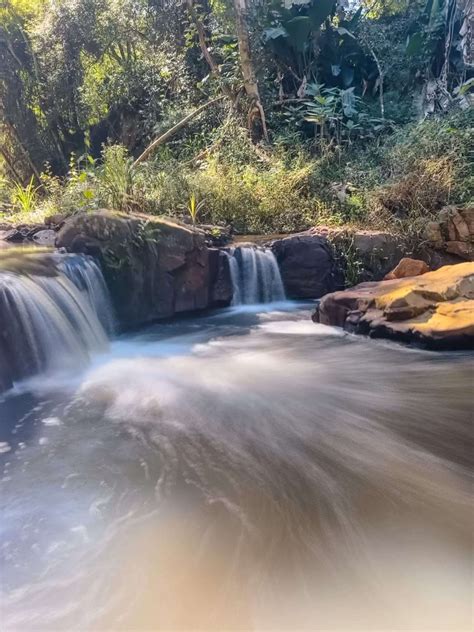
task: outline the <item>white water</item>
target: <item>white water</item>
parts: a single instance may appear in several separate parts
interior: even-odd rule
[[[49,631],[212,630],[361,630],[468,630],[470,623],[470,515],[468,511],[472,364],[467,354],[436,354],[348,336],[336,329],[310,324],[308,311],[265,312],[263,307],[226,310],[212,316],[156,326],[147,331],[112,342],[110,351],[67,385],[38,378],[33,392],[12,393],[0,403],[0,539],[0,604],[2,628],[11,632]]]
[[[4,349],[13,364],[10,371],[15,378],[50,370],[85,365],[90,359],[92,353],[105,350],[108,345],[108,336],[113,332],[113,319],[108,293],[101,271],[93,260],[85,256],[69,255],[47,255],[52,260],[42,271],[27,274],[4,270],[0,272],[0,317],[3,323],[4,339]]]
[[[249,246],[242,246],[234,249],[229,256],[229,262],[233,291],[232,305],[268,303],[285,300],[285,292],[277,262],[271,250]]]

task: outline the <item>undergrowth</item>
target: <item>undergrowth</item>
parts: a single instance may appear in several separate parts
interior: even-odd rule
[[[42,177],[41,189],[35,189],[35,206],[22,209],[18,200],[29,199],[33,185],[29,182],[23,192],[2,182],[3,211],[0,221],[40,221],[48,214],[90,211],[105,207],[125,211],[139,210],[150,214],[171,216],[190,221],[189,201],[194,199],[199,206],[199,222],[231,226],[238,233],[266,233],[299,231],[316,224],[351,225],[419,236],[429,217],[446,205],[472,202],[474,179],[470,154],[473,144],[473,110],[434,120],[408,125],[368,146],[331,150],[316,156],[304,144],[279,142],[270,148],[252,145],[245,131],[230,119],[225,120],[207,148],[192,159],[177,159],[169,149],[163,148],[147,163],[135,167],[131,158],[122,146],[105,147],[100,165],[86,156],[72,162],[68,177],[61,180],[46,173]]]

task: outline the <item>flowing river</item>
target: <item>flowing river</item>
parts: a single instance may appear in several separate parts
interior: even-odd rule
[[[0,400],[1,616],[3,630],[358,630],[468,630],[471,625],[471,550],[468,467],[472,452],[472,357],[463,353],[433,353],[355,337],[311,322],[309,306],[285,303],[231,308],[202,317],[157,326],[113,341],[109,349],[93,356],[90,366],[50,371],[19,383]]]

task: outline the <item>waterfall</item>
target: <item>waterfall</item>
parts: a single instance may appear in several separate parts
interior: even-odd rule
[[[113,316],[107,288],[98,265],[89,257],[78,255],[45,254],[26,257],[18,256],[14,266],[0,268],[0,357],[0,363],[10,382],[45,370],[76,367],[86,364],[92,352],[105,350],[113,327]]]
[[[232,305],[264,303],[285,300],[285,293],[277,262],[273,253],[270,249],[261,248],[250,246],[234,248],[229,254],[229,264],[233,290],[233,296]]]

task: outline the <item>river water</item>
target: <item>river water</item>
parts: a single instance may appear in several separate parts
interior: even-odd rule
[[[404,630],[466,630],[471,628],[471,550],[468,467],[472,451],[472,357],[462,353],[433,353],[355,337],[311,322],[309,306],[284,304],[229,309],[205,317],[166,324],[112,342],[108,351],[94,357],[89,368],[42,375],[18,385],[0,401],[1,607],[2,630]]]

